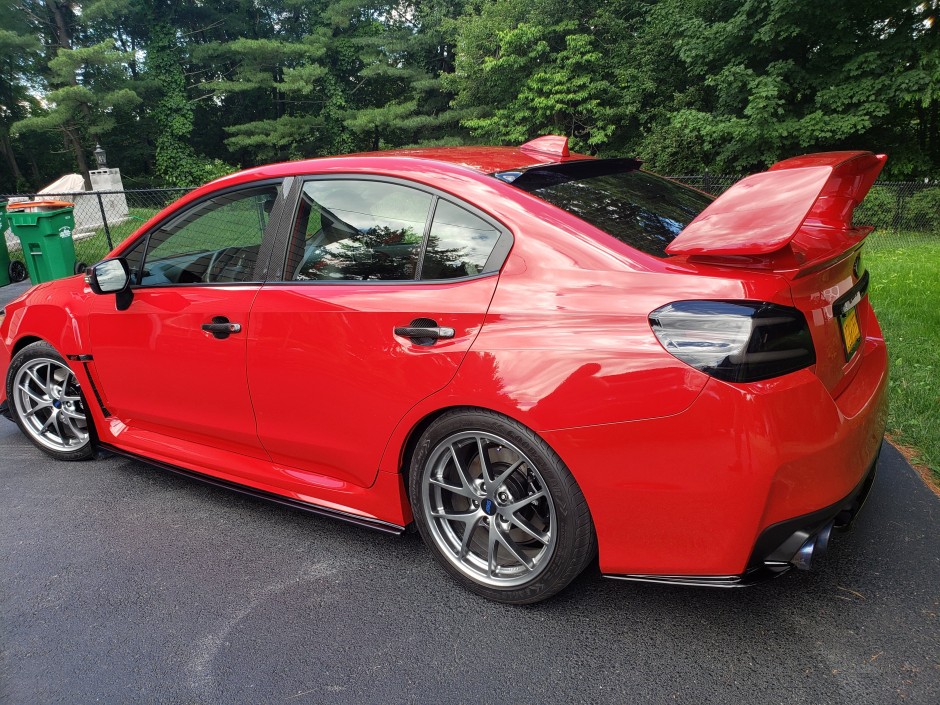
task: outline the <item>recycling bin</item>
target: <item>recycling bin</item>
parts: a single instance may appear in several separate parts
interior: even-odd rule
[[[27,201],[7,204],[7,215],[13,231],[20,240],[29,276],[33,284],[70,276],[76,273],[76,259],[72,235],[74,228],[73,204],[65,201]]]

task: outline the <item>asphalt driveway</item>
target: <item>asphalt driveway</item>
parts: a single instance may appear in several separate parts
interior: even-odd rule
[[[834,536],[829,555],[819,573],[793,573],[766,584],[742,590],[689,589],[615,582],[589,571],[559,597],[542,605],[520,608],[494,605],[462,591],[434,564],[416,536],[392,537],[247,498],[120,458],[73,464],[50,461],[9,423],[0,419],[0,702],[5,703],[598,703],[940,703],[940,503],[891,446],[885,446],[873,494],[853,532]]]

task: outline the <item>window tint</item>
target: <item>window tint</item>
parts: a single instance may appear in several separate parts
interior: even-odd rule
[[[437,204],[421,270],[421,279],[445,279],[480,274],[501,233],[488,223],[470,212],[441,198]]]
[[[693,189],[638,169],[638,162],[631,160],[597,160],[530,169],[514,179],[511,183],[579,217],[634,248],[651,255],[665,257],[665,248],[714,199]]]
[[[406,280],[415,278],[417,262],[432,199],[431,195],[413,188],[385,182],[349,180],[318,180],[305,183],[295,233],[295,245],[287,268],[293,280]]]
[[[144,285],[231,282],[253,281],[260,245],[279,191],[279,186],[269,185],[220,195],[194,206],[166,226],[152,232],[147,241],[143,268],[139,281]],[[138,258],[136,245],[130,253],[129,264]]]

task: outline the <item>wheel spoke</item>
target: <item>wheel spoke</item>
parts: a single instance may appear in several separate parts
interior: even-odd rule
[[[76,426],[71,416],[66,415],[63,418],[65,424],[74,439],[81,441],[85,439],[87,432],[80,429]],[[82,417],[73,417],[75,418],[84,418]]]
[[[466,523],[478,515],[478,511],[474,509],[473,510],[453,512],[454,511],[449,512],[445,510],[440,510],[432,511],[431,515],[435,518],[445,519],[451,521],[460,521]]]
[[[462,560],[466,557],[469,551],[469,546],[473,536],[480,524],[479,518],[478,520],[466,523],[460,546],[458,553],[458,558]]]
[[[487,450],[483,439],[477,435],[476,440],[479,455],[481,471],[484,480],[487,485],[490,485],[493,481],[493,477]]]
[[[57,414],[53,410],[42,425],[39,431],[40,434],[45,433],[54,422]]]
[[[434,485],[454,494],[455,494],[472,499],[476,499],[480,496],[471,489],[461,486],[452,485],[439,478],[430,478],[429,480],[430,484]]]
[[[85,415],[63,406],[60,410],[60,412],[64,417],[74,419],[83,420],[85,419]]]
[[[26,387],[21,385],[20,390],[23,392],[31,399],[36,402],[43,405],[50,405],[50,402],[45,398],[41,396],[38,396]]]
[[[466,470],[461,463],[459,459],[453,444],[449,446],[450,453],[457,470],[458,476],[465,489],[473,492],[474,497],[478,496],[473,483],[467,474]]]
[[[44,383],[32,369],[26,368],[26,373],[29,378],[32,379],[42,392],[48,395],[48,383]],[[25,384],[20,387],[28,393],[28,389]]]
[[[540,531],[533,526],[528,520],[515,514],[510,514],[509,519],[512,524],[523,531],[534,539],[546,545],[550,542],[550,533]]]
[[[496,556],[498,548],[498,541],[497,530],[495,526],[495,522],[490,521],[488,526],[487,549],[487,572],[490,578],[495,578],[497,569]]]
[[[498,526],[494,522],[492,528],[497,534],[499,542],[508,549],[508,550],[516,560],[530,570],[534,567],[533,563],[520,547],[506,534],[499,530]]]
[[[524,464],[525,460],[519,460],[513,464],[493,481],[494,489],[501,487],[504,483],[520,466]]]
[[[522,508],[543,497],[545,497],[545,490],[540,490],[528,496],[521,500],[508,505],[502,509],[504,513],[513,514]]]

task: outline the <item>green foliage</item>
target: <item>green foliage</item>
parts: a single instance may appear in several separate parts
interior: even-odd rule
[[[899,204],[895,189],[875,185],[869,192],[863,201],[856,209],[854,215],[854,220],[856,224],[873,226],[877,229],[883,229],[897,225]]]
[[[477,79],[508,98],[486,116],[466,119],[463,123],[480,139],[499,142],[520,143],[541,134],[564,134],[571,137],[573,148],[594,151],[605,144],[615,129],[614,113],[609,107],[612,95],[611,85],[605,76],[606,63],[593,35],[577,32],[576,22],[565,22],[546,27],[520,23],[516,27],[498,32],[494,50],[483,56]],[[455,81],[459,89],[462,76]]]
[[[940,232],[940,188],[927,188],[916,193],[907,201],[903,216],[903,227],[907,228]]]
[[[872,250],[866,247],[865,262],[872,276],[871,299],[885,334],[891,361],[891,374],[889,382],[889,430],[898,441],[917,447],[919,452],[916,459],[933,469],[935,480],[940,484],[940,428],[936,416],[940,395],[940,365],[936,352],[940,345],[940,276],[940,245],[933,239],[906,247],[895,247]]]
[[[635,154],[657,171],[746,173],[793,154],[818,150],[867,148],[890,154],[886,177],[936,176],[940,163],[940,3],[903,0],[574,0],[426,0],[365,4],[352,0],[227,0],[187,3],[176,0],[0,0],[0,165],[0,184],[31,181],[38,185],[87,160],[99,140],[130,182],[198,183],[236,163],[246,164],[417,144],[457,144],[475,140],[516,144],[542,134],[566,134],[576,150],[605,156]]]

